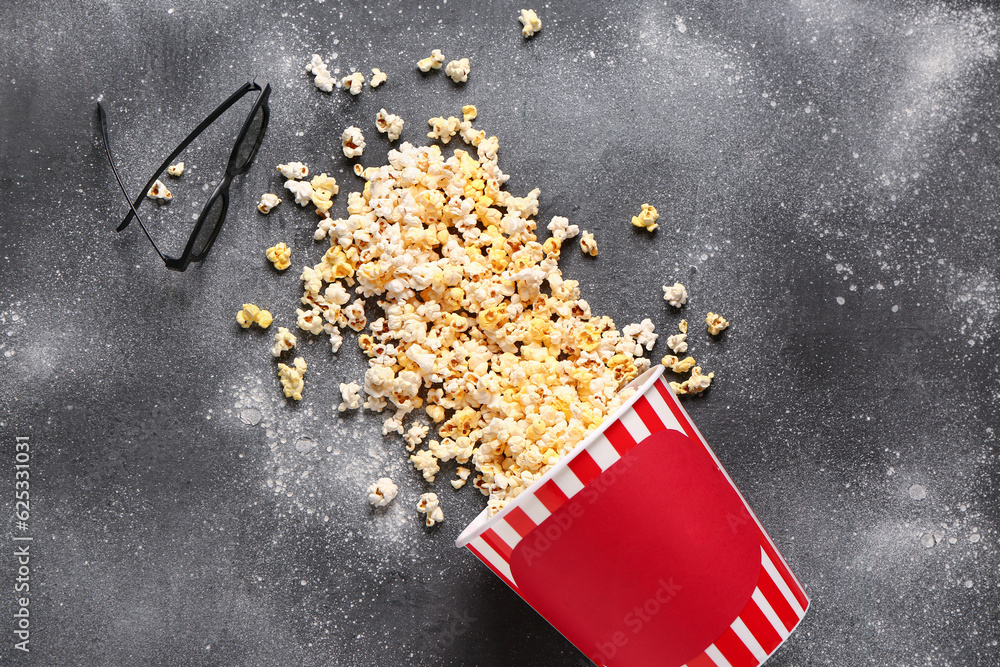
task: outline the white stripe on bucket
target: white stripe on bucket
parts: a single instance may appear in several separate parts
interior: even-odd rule
[[[775,584],[782,593],[798,617],[804,616],[804,611],[798,601],[785,582],[768,556],[765,550],[761,546],[762,564],[772,579]]]
[[[533,494],[523,494],[520,499],[520,507],[525,513],[536,525],[540,525],[544,520],[548,518],[551,514],[541,501]]]
[[[568,498],[571,498],[584,488],[583,484],[571,469],[567,467],[556,473],[552,479]]]
[[[646,426],[638,414],[634,409],[629,409],[621,416],[620,421],[626,428],[636,443],[640,442],[650,435],[650,431]]]
[[[730,627],[759,662],[763,662],[768,655],[741,618],[737,618]]]
[[[724,657],[719,649],[713,644],[706,648],[704,652],[718,667],[732,667],[728,660]]]
[[[664,425],[667,430],[682,430],[681,426],[659,391],[654,389],[645,395],[651,406]]]
[[[598,438],[587,447],[586,450],[600,467],[603,472],[609,468],[621,458],[610,442],[602,433]]]
[[[752,598],[783,641],[788,637],[789,633],[772,607],[759,588],[754,591]]]
[[[520,535],[507,522],[498,522],[493,528],[494,532],[506,543],[513,549],[522,539]]]
[[[513,582],[513,579],[509,564],[481,537],[476,536],[470,543],[482,556],[486,560],[504,576],[508,581]]]

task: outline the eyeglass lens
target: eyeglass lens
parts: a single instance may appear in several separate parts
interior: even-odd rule
[[[264,129],[264,111],[262,107],[258,107],[255,111],[249,125],[248,130],[237,149],[235,163],[238,169],[243,169],[252,158],[256,149],[259,145]]]
[[[194,257],[199,257],[207,251],[221,222],[225,207],[223,199],[220,195],[214,199],[208,209],[205,213],[202,225],[198,231],[195,241],[192,247],[192,252]]]

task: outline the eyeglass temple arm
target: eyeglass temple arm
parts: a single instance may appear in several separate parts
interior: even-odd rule
[[[121,232],[129,225],[133,217],[138,218],[135,208],[140,205],[146,192],[150,189],[160,175],[193,140],[227,110],[248,92],[259,88],[259,84],[247,82],[203,120],[176,148],[164,161],[155,172],[153,176],[142,189],[134,202],[130,207],[130,211],[115,231]]]

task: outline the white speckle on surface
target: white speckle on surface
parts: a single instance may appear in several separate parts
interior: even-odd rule
[[[908,488],[908,493],[909,497],[915,500],[922,500],[927,497],[927,493],[926,489],[923,485],[919,484],[914,484]]]
[[[837,296],[839,297],[836,297],[836,302],[840,305],[845,305],[845,298],[841,296]]]

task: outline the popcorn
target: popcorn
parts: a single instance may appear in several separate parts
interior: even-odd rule
[[[408,446],[407,448],[410,452],[425,439],[429,431],[429,427],[426,425],[418,423],[414,423],[406,432],[405,437]]]
[[[372,89],[376,88],[387,80],[387,76],[384,72],[377,68],[374,68],[371,70],[372,74],[369,84]]]
[[[147,192],[147,197],[156,200],[163,202],[169,202],[172,198],[172,194],[158,178]]]
[[[183,173],[185,169],[185,163],[182,161],[172,165],[168,166],[167,171],[168,175],[175,177],[180,177]]]
[[[691,376],[682,383],[670,382],[670,386],[677,396],[700,394],[709,387],[714,377],[714,373],[703,375],[700,367],[696,366],[691,369]]]
[[[429,118],[428,124],[432,127],[432,131],[427,134],[428,138],[440,140],[444,144],[449,143],[452,137],[458,132],[460,125],[460,121],[455,117],[450,117],[446,119],[442,117]]]
[[[685,333],[679,333],[668,337],[667,342],[668,347],[676,354],[684,354],[688,349],[688,343],[686,342],[687,334]]]
[[[580,243],[581,250],[586,254],[593,256],[597,256],[599,253],[598,246],[593,234],[588,231],[584,231],[581,238]]]
[[[552,237],[561,242],[567,239],[577,236],[580,232],[578,225],[570,225],[567,218],[559,216],[554,216],[546,228],[552,233]]]
[[[355,96],[361,93],[365,79],[365,77],[359,72],[355,72],[342,78],[341,85],[353,95]]]
[[[530,38],[541,29],[542,24],[535,11],[530,9],[522,9],[518,20],[523,24],[522,33],[525,38]]]
[[[308,175],[308,167],[304,164],[300,162],[291,162],[286,164],[279,164],[277,168],[284,178],[288,180],[297,180],[306,178]]]
[[[290,250],[284,242],[278,242],[275,246],[269,247],[266,251],[266,258],[274,265],[275,269],[281,271],[290,267]]]
[[[275,342],[271,352],[274,357],[280,357],[283,353],[292,349],[296,346],[297,340],[295,336],[285,327],[279,327],[278,332],[274,335]]]
[[[627,344],[633,344],[633,339],[635,347],[633,351],[634,356],[641,356],[643,347],[647,350],[651,350],[659,336],[654,333],[654,325],[650,319],[646,318],[641,323],[628,325],[622,329],[623,339]]]
[[[443,522],[444,518],[443,512],[440,507],[438,498],[435,493],[423,493],[420,497],[417,507],[418,511],[426,516],[426,526],[431,527],[438,523]]]
[[[260,327],[265,329],[269,327],[273,320],[271,313],[266,310],[262,310],[254,304],[246,302],[236,316],[236,320],[244,329],[248,328],[255,323]]]
[[[429,450],[421,450],[410,456],[410,460],[413,464],[415,469],[421,472],[424,478],[428,482],[434,482],[436,475],[440,470],[437,457]]]
[[[709,312],[706,317],[706,323],[708,328],[708,332],[712,335],[717,335],[730,326],[730,322],[717,313]]]
[[[403,128],[403,119],[397,115],[388,113],[383,107],[376,116],[376,127],[379,132],[386,134],[389,141],[394,141],[398,139]],[[356,166],[356,173],[361,176]]]
[[[686,319],[682,319],[678,324],[678,328],[681,333],[687,333],[688,331],[688,324]]]
[[[360,387],[357,383],[352,382],[348,383],[340,383],[339,388],[343,400],[337,408],[340,413],[350,409],[352,410],[360,407],[362,402],[360,392]]]
[[[441,69],[442,65],[444,62],[444,57],[439,49],[434,49],[429,57],[420,60],[417,64],[418,69],[423,72],[428,72],[432,69]]]
[[[632,216],[632,222],[633,226],[644,228],[650,232],[655,231],[658,227],[657,221],[659,216],[657,209],[649,204],[643,204],[640,212],[638,216]]]
[[[477,118],[478,112],[477,107],[473,105],[469,104],[470,105],[463,105],[462,109],[463,119],[465,121],[471,121]]]
[[[290,398],[294,400],[301,400],[304,386],[304,381],[303,377],[307,369],[307,365],[304,359],[296,356],[291,367],[283,363],[278,363],[278,375],[286,398]]]
[[[680,361],[675,355],[667,355],[662,358],[661,363],[670,370],[676,373],[687,373],[696,363],[695,359],[689,356]]]
[[[688,295],[687,291],[684,285],[676,281],[672,286],[664,285],[662,287],[664,294],[663,298],[672,306],[676,308],[680,308],[687,303]]]
[[[324,327],[322,315],[322,311],[317,308],[308,310],[298,309],[296,311],[298,328],[316,335],[320,334],[324,331]]]
[[[310,184],[314,191],[324,190],[329,192],[330,196],[333,196],[339,193],[339,187],[335,178],[323,172],[319,175],[312,178]]]
[[[282,200],[272,193],[266,193],[261,196],[260,201],[257,206],[257,208],[261,213],[266,215],[282,201]]]
[[[295,203],[303,207],[312,202],[314,192],[310,183],[305,181],[291,180],[285,180],[284,187],[293,194]]]
[[[446,75],[450,77],[455,83],[462,83],[467,81],[470,70],[470,62],[468,58],[463,58],[460,60],[455,60],[451,61],[446,65],[445,70]]]
[[[470,469],[462,466],[458,466],[456,472],[458,478],[450,482],[454,489],[458,489],[463,487],[466,484],[467,480],[471,473]]]
[[[343,132],[342,139],[342,146],[344,155],[349,158],[360,157],[366,145],[363,135],[360,129],[355,126],[350,126]]]
[[[335,83],[326,64],[319,54],[313,54],[311,62],[306,67],[306,72],[314,74],[314,85],[323,92],[332,92]],[[285,178],[291,178],[289,175]]]
[[[394,500],[398,493],[398,487],[389,477],[382,477],[377,480],[377,482],[369,486],[367,490],[369,501],[374,507],[384,507],[390,504]]]
[[[356,176],[361,177],[363,176],[364,169],[363,165],[359,163],[355,163],[353,169]],[[319,237],[315,240],[321,240],[322,237]]]

